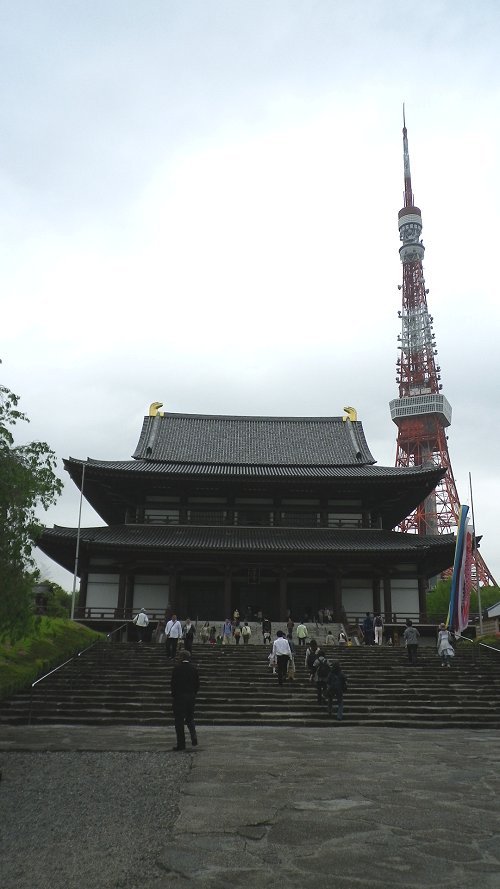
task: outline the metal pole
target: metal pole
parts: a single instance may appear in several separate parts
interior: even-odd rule
[[[79,510],[77,534],[75,556],[75,560],[73,578],[71,613],[71,620],[74,620],[75,603],[76,595],[76,582],[78,569],[79,553],[80,543],[81,521],[82,506],[84,485],[85,472],[86,464],[83,462],[82,470]]]
[[[469,480],[471,504],[472,521],[474,538],[474,556],[476,576],[476,582],[478,601],[480,635],[483,636],[483,623],[479,575],[477,557],[476,535],[475,524],[473,500],[471,474],[469,471]]]

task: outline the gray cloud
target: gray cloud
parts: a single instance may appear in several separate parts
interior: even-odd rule
[[[500,98],[497,45],[500,33],[497,4],[424,0],[403,13],[395,2],[210,2],[28,2],[4,8],[0,46],[6,83],[0,106],[3,132],[0,219],[4,247],[1,264],[3,381],[22,396],[22,405],[33,421],[23,435],[48,440],[59,456],[130,457],[148,404],[158,398],[174,411],[273,414],[340,414],[345,403],[356,405],[375,458],[389,465],[394,461],[396,434],[387,403],[395,396],[400,271],[396,217],[402,200],[401,102],[406,99],[414,191],[423,213],[426,277],[446,395],[455,411],[448,443],[462,498],[472,472],[485,559],[500,577],[496,499],[500,484],[495,453],[500,427],[497,397],[499,307],[495,288],[499,129],[493,110]],[[62,500],[48,515],[48,523],[76,524],[78,493],[68,481]],[[83,521],[96,521],[87,507]]]

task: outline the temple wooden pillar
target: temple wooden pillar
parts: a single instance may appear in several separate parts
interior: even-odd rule
[[[126,620],[130,620],[133,615],[133,605],[134,593],[135,575],[130,569],[126,571],[125,582],[124,609],[124,616]]]
[[[83,618],[85,614],[85,609],[87,597],[88,569],[88,557],[83,555],[80,559],[80,583],[78,596],[75,602],[75,618],[79,617]]]
[[[80,584],[77,602],[76,604],[77,610],[77,616],[84,617],[87,595],[88,572],[82,573],[82,574],[80,580]]]
[[[422,575],[418,575],[418,590],[419,612],[419,620],[422,622],[427,622],[427,578]]]
[[[224,577],[224,619],[232,619],[232,581],[233,569],[226,566]]]
[[[170,611],[170,617],[173,613],[177,613],[180,604],[178,601],[178,571],[172,568],[169,572],[169,598],[167,611]]]
[[[279,578],[279,621],[287,621],[288,617],[287,586],[288,577],[286,569],[281,568]]]
[[[380,577],[374,577],[372,581],[373,608],[374,615],[381,614],[381,588]]]
[[[333,618],[335,622],[342,622],[343,617],[342,598],[342,588],[341,577],[338,572],[334,572],[331,576],[331,581],[333,589]]]
[[[118,596],[115,611],[115,619],[123,619],[125,615],[125,605],[127,581],[127,573],[125,568],[121,565],[119,576]]]
[[[386,574],[383,578],[384,604],[384,618],[385,622],[392,622],[392,597],[391,582],[390,575]]]

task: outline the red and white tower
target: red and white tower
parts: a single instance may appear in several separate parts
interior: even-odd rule
[[[426,288],[423,271],[424,246],[420,238],[422,227],[421,210],[415,206],[412,189],[406,124],[403,117],[404,183],[404,207],[399,211],[398,220],[401,243],[400,256],[403,267],[402,308],[399,313],[402,323],[402,334],[398,337],[400,354],[397,360],[397,382],[399,386],[399,398],[390,401],[391,417],[398,427],[396,466],[439,465],[447,468],[447,473],[435,490],[400,526],[401,531],[423,534],[451,533],[457,526],[460,503],[449,456],[446,429],[451,423],[452,410],[448,400],[443,396],[432,317],[428,312]],[[493,584],[494,580],[478,552],[477,565],[478,579],[483,584]]]

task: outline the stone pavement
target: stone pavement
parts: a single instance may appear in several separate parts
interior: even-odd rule
[[[181,788],[177,821],[141,881],[142,889],[209,889],[251,889],[295,887],[317,889],[364,889],[368,887],[423,888],[500,889],[500,731],[362,729],[336,724],[326,729],[227,728],[199,729],[200,747],[194,752],[172,753],[173,734],[160,729],[127,728],[9,727],[1,729],[0,750],[165,751],[165,768],[174,767],[178,757],[188,757],[192,766]]]

